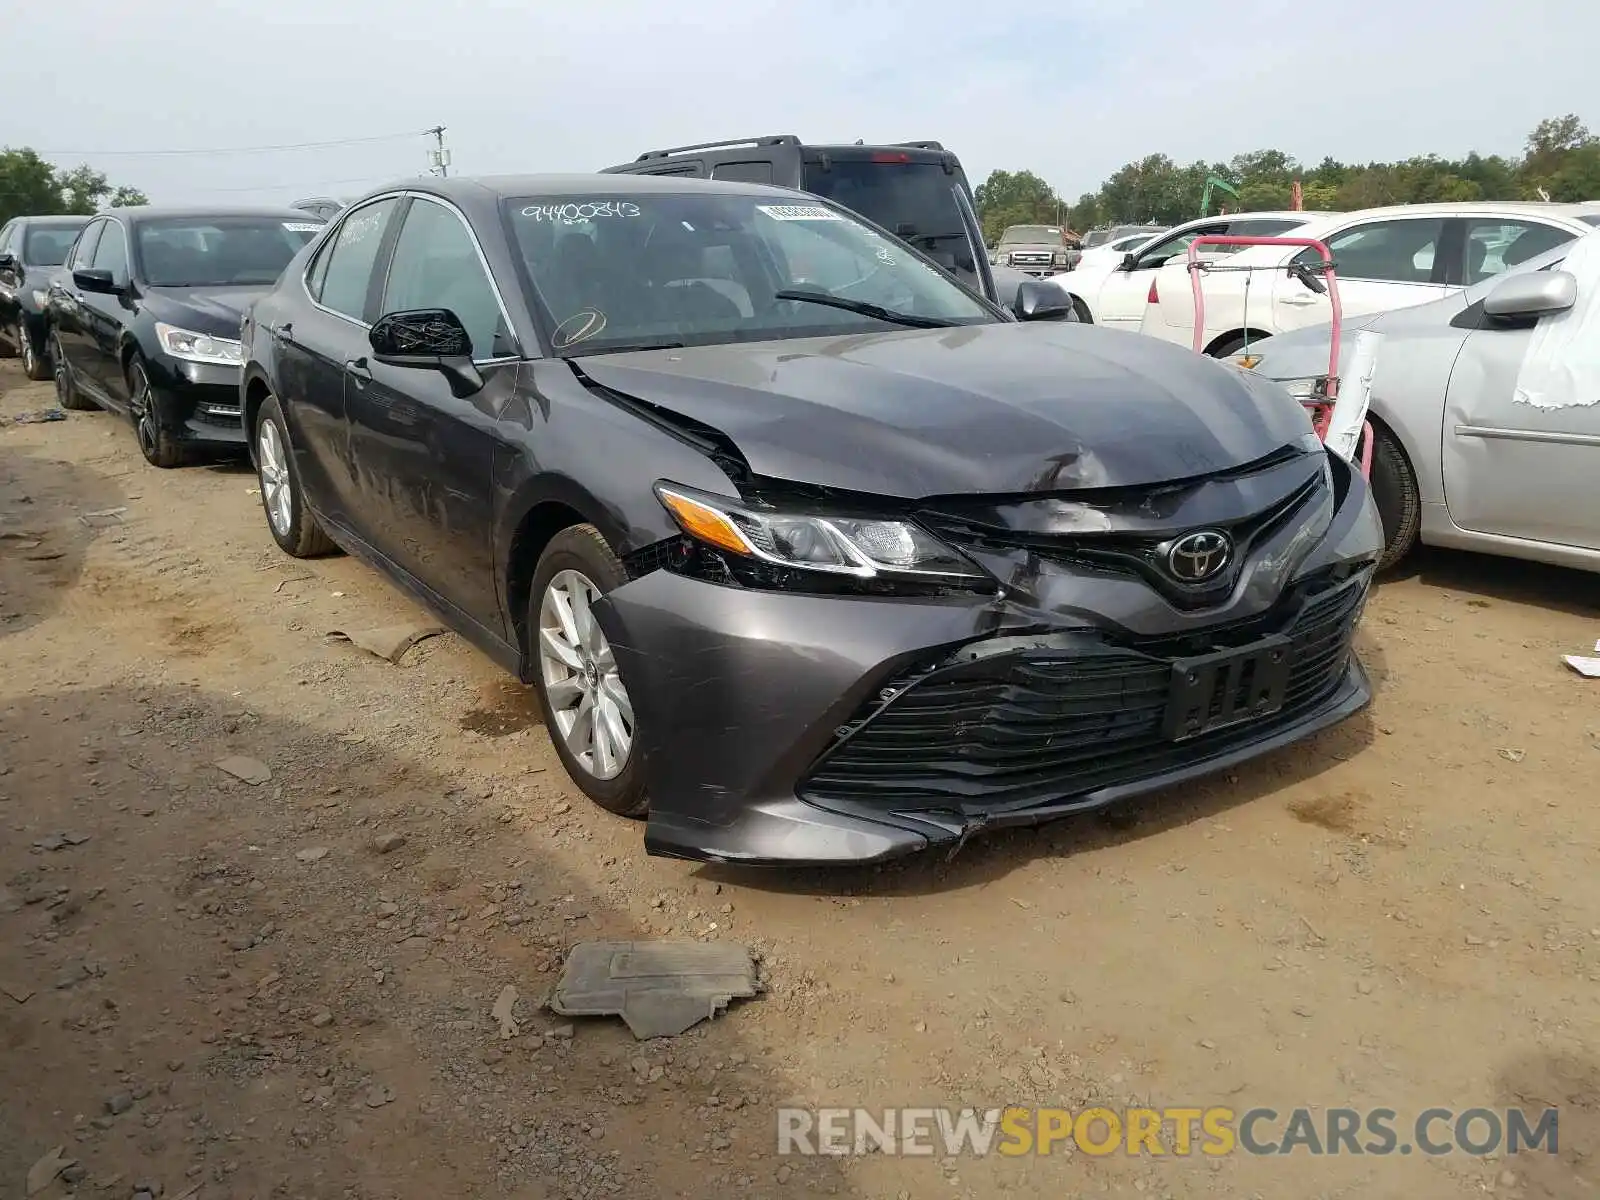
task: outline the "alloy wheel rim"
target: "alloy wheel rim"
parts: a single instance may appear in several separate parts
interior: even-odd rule
[[[52,337],[52,354],[53,374],[56,387],[58,404],[64,408],[71,392],[71,380],[68,368],[61,350],[59,339]]]
[[[592,604],[600,599],[599,589],[579,571],[563,569],[550,580],[541,599],[538,635],[538,652],[544,688],[557,731],[570,754],[586,772],[600,780],[610,780],[621,774],[628,764],[635,730],[633,711],[610,645],[592,613]]]
[[[292,494],[284,446],[275,422],[270,419],[262,422],[258,443],[258,472],[265,509],[272,527],[279,536],[287,537],[292,523]]]
[[[131,389],[131,405],[136,423],[136,435],[141,447],[148,456],[154,454],[157,444],[157,438],[154,415],[152,409],[148,380],[141,368],[135,368],[133,375],[134,385]]]

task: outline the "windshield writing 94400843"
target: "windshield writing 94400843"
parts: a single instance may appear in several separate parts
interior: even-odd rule
[[[641,216],[640,206],[629,202],[603,200],[529,206],[522,209],[522,215],[537,222],[544,221],[568,224],[576,224],[599,218],[627,218]]]

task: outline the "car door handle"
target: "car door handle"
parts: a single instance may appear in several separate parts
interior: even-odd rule
[[[1317,302],[1317,296],[1309,293],[1291,293],[1281,298],[1283,303],[1298,306],[1310,306]]]

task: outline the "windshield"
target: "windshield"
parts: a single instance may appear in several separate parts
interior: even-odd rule
[[[149,285],[174,287],[259,285],[273,283],[301,247],[323,228],[323,223],[309,217],[298,219],[257,216],[218,216],[156,219],[138,224],[136,238],[143,280]]]
[[[522,197],[506,201],[506,211],[534,290],[534,303],[547,317],[556,351],[586,353],[674,345],[697,345],[871,332],[915,325],[989,323],[998,319],[990,308],[933,265],[836,208],[812,202],[787,203],[781,197],[707,191],[634,196]],[[883,316],[848,309],[871,308]]]
[[[1003,245],[1020,243],[1043,244],[1060,244],[1062,240],[1061,230],[1056,227],[1032,226],[1018,226],[1006,229],[1001,236],[999,244]]]
[[[1089,232],[1083,239],[1081,244],[1084,249],[1088,249],[1103,245],[1109,241],[1114,231],[1110,229],[1097,229]]]
[[[959,272],[971,280],[976,279],[977,265],[953,190],[960,185],[961,175],[948,175],[940,164],[932,162],[879,162],[835,157],[824,171],[820,164],[806,164],[803,186],[806,191],[834,201],[917,246],[946,269]]]
[[[41,227],[29,229],[24,240],[21,257],[23,263],[34,266],[47,267],[61,266],[65,261],[67,254],[81,229],[81,225],[61,227]]]

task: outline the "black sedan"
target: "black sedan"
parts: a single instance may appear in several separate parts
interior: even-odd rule
[[[1365,481],[1325,450],[1288,393],[1246,372],[1134,334],[1047,320],[1027,327],[951,279],[927,257],[831,202],[781,188],[618,175],[434,180],[375,193],[346,209],[246,317],[242,403],[270,533],[287,553],[356,552],[439,613],[537,691],[552,741],[573,781],[617,814],[647,815],[651,853],[751,863],[875,861],[986,827],[1033,823],[1207,773],[1309,735],[1363,707],[1370,689],[1350,644],[1383,542]],[[1031,280],[1017,312],[1024,320],[1057,317],[1061,293]]]
[[[274,283],[287,263],[325,224],[318,218],[294,209],[186,209],[131,207],[111,210],[87,224],[76,239],[65,267],[54,274],[47,301],[58,402],[65,408],[104,407],[130,416],[144,458],[157,467],[178,467],[200,453],[244,449],[239,407],[240,350],[239,331],[244,309]]]
[[[86,216],[22,216],[8,222],[0,232],[0,352],[20,357],[25,374],[32,380],[50,379],[51,365],[47,350],[47,324],[45,313],[50,275],[61,266],[78,233],[90,218]]]

